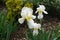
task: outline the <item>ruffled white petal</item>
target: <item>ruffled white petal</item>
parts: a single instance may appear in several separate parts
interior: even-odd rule
[[[25,12],[28,12],[28,14],[33,14],[33,10],[31,8],[27,8],[29,9]]]
[[[38,17],[38,19],[42,19],[43,18],[43,14],[39,14]]]
[[[33,12],[33,10],[32,9],[27,7],[23,7],[21,12],[28,13],[28,14],[32,14]]]
[[[40,29],[41,28],[41,24],[34,23],[34,29]]]
[[[21,14],[22,17],[26,17],[27,13],[23,12]]]
[[[45,6],[43,5],[39,5],[39,7],[40,9],[45,10]]]
[[[21,16],[25,18],[29,15],[32,15],[33,14],[33,10],[32,9],[27,7],[23,7],[21,12]]]
[[[32,29],[34,25],[34,21],[33,20],[29,20],[31,21],[28,21],[28,25],[30,29]]]
[[[19,18],[18,21],[21,25],[24,21],[24,18]]]

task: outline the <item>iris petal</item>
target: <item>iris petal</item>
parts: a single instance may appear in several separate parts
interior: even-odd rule
[[[19,18],[18,21],[21,25],[24,21],[24,18]]]
[[[35,19],[37,17],[33,15],[32,14],[32,19]]]
[[[42,11],[46,14],[48,14],[48,12],[46,11]]]
[[[43,14],[39,14],[38,17],[38,19],[42,19],[43,18]]]
[[[36,35],[38,35],[38,30],[33,30],[33,36]]]

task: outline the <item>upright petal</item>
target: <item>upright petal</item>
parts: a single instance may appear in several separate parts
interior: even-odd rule
[[[41,10],[45,10],[45,6],[43,5],[39,5],[39,7]]]
[[[28,15],[32,15],[33,13],[33,12],[32,8],[24,7],[23,7],[21,12],[21,16],[24,17],[26,17]]]
[[[24,18],[19,18],[18,21],[21,25],[24,21]]]
[[[27,14],[31,14],[32,15],[33,14],[33,10],[30,8],[27,9],[29,10],[25,11],[29,13]]]

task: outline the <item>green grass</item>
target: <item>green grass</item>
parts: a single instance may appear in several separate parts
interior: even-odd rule
[[[0,40],[10,40],[10,37],[11,33],[16,31],[17,29],[17,23],[14,23],[14,19],[12,18],[8,24],[7,21],[6,15],[8,15],[5,13],[8,13],[4,10],[3,9],[0,13]]]

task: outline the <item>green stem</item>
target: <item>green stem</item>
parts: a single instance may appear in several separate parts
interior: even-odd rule
[[[42,30],[43,19],[40,19],[41,28]]]

